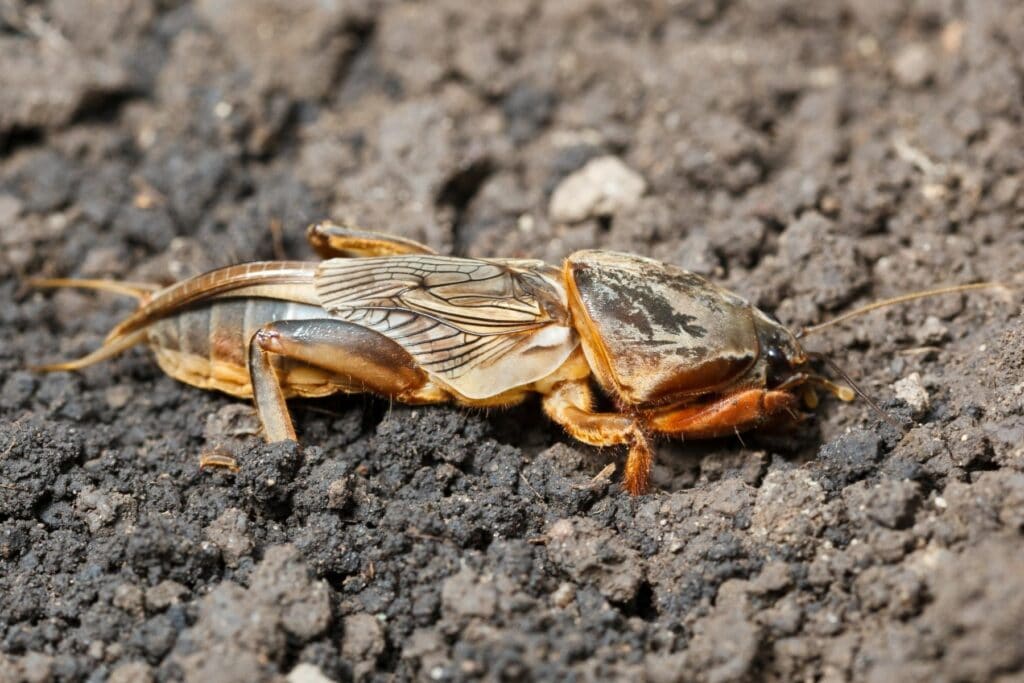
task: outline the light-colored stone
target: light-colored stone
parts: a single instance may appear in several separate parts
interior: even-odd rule
[[[326,676],[317,666],[307,663],[301,663],[294,667],[287,677],[287,683],[334,683],[332,679]]]
[[[912,414],[916,417],[923,415],[930,408],[930,399],[927,391],[923,384],[919,373],[915,372],[894,383],[893,388],[896,398],[903,401],[911,408]]]
[[[593,217],[613,215],[622,210],[634,206],[646,191],[646,180],[616,157],[606,156],[594,159],[564,179],[554,191],[549,208],[550,219],[556,223],[577,223]]]
[[[111,673],[107,683],[150,683],[154,680],[152,669],[146,662],[140,661],[133,661],[118,665]]]
[[[919,344],[927,346],[941,344],[949,339],[949,330],[937,316],[928,316],[925,320],[924,324],[914,332],[915,339]]]
[[[575,586],[568,582],[563,582],[551,595],[552,602],[558,607],[563,609],[567,607],[574,601],[576,593]]]
[[[900,84],[906,87],[916,88],[925,84],[934,75],[934,59],[928,47],[920,43],[913,43],[903,48],[895,57],[892,63],[892,70],[895,77]]]

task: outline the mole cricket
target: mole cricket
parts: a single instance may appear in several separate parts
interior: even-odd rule
[[[440,255],[421,243],[324,221],[308,228],[308,240],[323,260],[259,262],[223,267],[169,286],[99,280],[33,279],[34,286],[99,289],[135,296],[141,306],[109,333],[101,347],[80,359],[40,366],[39,371],[76,370],[109,358],[139,343],[150,346],[162,371],[187,384],[254,400],[267,442],[297,439],[285,399],[368,392],[410,404],[454,403],[469,407],[504,407],[539,393],[544,412],[577,440],[596,446],[627,445],[624,487],[634,496],[647,491],[655,435],[693,439],[723,436],[798,417],[800,406],[816,407],[816,387],[848,402],[857,388],[831,361],[802,347],[799,337],[876,308],[931,295],[1002,285],[987,283],[941,288],[881,301],[796,334],[744,299],[691,272],[644,257],[602,250],[577,251],[556,267],[534,259],[478,259]],[[615,409],[603,412],[595,409],[595,384]],[[851,387],[840,385],[821,372],[825,366]]]

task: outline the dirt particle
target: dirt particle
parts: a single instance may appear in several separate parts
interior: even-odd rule
[[[609,601],[621,604],[631,603],[636,597],[644,577],[644,563],[635,551],[621,543],[614,532],[601,528],[590,519],[577,518],[557,520],[548,531],[548,550],[551,560],[571,577],[575,583],[593,585]]]
[[[129,502],[128,497],[123,494],[115,493],[107,493],[90,486],[83,489],[76,498],[75,508],[79,515],[83,517],[89,528],[93,533],[117,519],[119,510]]]
[[[816,536],[824,526],[824,520],[820,515],[821,504],[826,497],[820,484],[812,479],[807,472],[799,470],[769,472],[757,494],[751,519],[751,532],[782,543],[791,542],[795,539]]]
[[[921,629],[907,630],[898,621],[867,634],[857,659],[869,668],[861,673],[868,680],[891,680],[912,674],[925,679],[947,676],[961,680],[989,680],[999,676],[998,672],[1017,671],[1024,663],[1024,654],[1017,636],[1020,615],[1024,613],[1019,577],[1024,576],[1024,559],[1020,551],[990,541],[948,558],[928,573],[927,584],[933,596],[920,618]],[[991,644],[991,648],[975,649],[972,645],[978,637]]]
[[[650,683],[678,683],[684,679],[683,672],[687,671],[686,667],[688,659],[686,651],[668,654],[649,654],[644,661],[644,674]]]
[[[780,561],[774,561],[767,564],[753,581],[750,588],[752,592],[761,594],[768,593],[777,593],[790,587],[792,582],[792,574],[788,563]]]
[[[549,90],[525,83],[515,86],[505,97],[502,103],[502,109],[510,137],[519,144],[535,137],[548,123],[557,100],[557,95]]]
[[[68,123],[89,99],[99,100],[128,86],[128,72],[115,62],[109,62],[80,53],[65,41],[9,39],[0,44],[0,59],[6,66],[0,78],[0,135],[16,129],[57,128]]]
[[[229,403],[207,417],[203,434],[206,441],[215,443],[230,439],[251,436],[258,434],[260,429],[259,421],[253,406],[245,403]]]
[[[745,601],[739,600],[716,606],[711,613],[694,624],[694,636],[687,650],[687,667],[690,672],[701,672],[701,677],[712,683],[726,683],[744,681],[752,670],[762,637],[760,628],[748,619]]]
[[[189,594],[189,589],[174,580],[165,580],[146,590],[145,595],[145,604],[148,611],[153,612],[163,611],[174,605],[181,604]]]
[[[365,613],[358,613],[345,617],[343,623],[344,633],[342,643],[342,657],[354,663],[353,672],[356,680],[362,680],[375,670],[377,661],[385,648],[385,633],[380,621],[372,615]]]
[[[21,215],[23,207],[23,203],[17,196],[10,194],[0,193],[0,224],[7,225],[13,224],[17,218]]]
[[[261,0],[257,2],[238,2],[231,0],[202,0],[197,3],[199,13],[224,39],[226,46],[237,59],[249,69],[257,87],[265,91],[280,88],[298,98],[318,98],[324,96],[332,85],[353,45],[354,36],[345,30],[358,16],[352,13],[355,6],[340,2],[284,2],[280,0]]]
[[[36,379],[31,373],[20,371],[12,373],[6,378],[0,391],[0,406],[13,411],[24,406],[34,393],[37,385]]]
[[[137,615],[141,615],[144,608],[144,594],[141,588],[134,584],[128,583],[123,583],[116,588],[113,597],[112,604],[130,614]]]
[[[839,488],[872,474],[877,468],[882,445],[879,435],[867,429],[855,429],[822,446],[819,452],[818,461],[821,465],[823,473],[832,487]]]
[[[937,316],[931,315],[927,317],[922,325],[914,330],[914,337],[918,344],[925,346],[930,345],[939,345],[949,340],[950,336],[948,327],[941,322]]]
[[[110,387],[104,392],[104,396],[107,406],[113,410],[117,410],[124,407],[131,400],[134,390],[131,385],[121,384]]]
[[[182,670],[186,681],[222,680],[239,681],[265,680],[274,675],[283,658],[285,642],[306,643],[320,635],[329,627],[332,618],[329,593],[326,584],[311,578],[307,566],[300,560],[294,546],[271,546],[253,573],[250,589],[246,589],[231,582],[223,582],[200,600],[196,622],[180,635],[170,658]]]
[[[108,683],[151,683],[155,680],[152,668],[147,663],[140,661],[134,661],[121,664],[117,666],[111,671],[108,679]]]
[[[449,578],[443,583],[441,591],[442,606],[445,611],[455,617],[475,617],[486,619],[493,617],[496,608],[497,598],[497,592],[491,577],[481,575],[467,567],[463,567],[459,572]]]
[[[15,673],[13,680],[26,683],[49,683],[54,680],[54,658],[43,653],[30,651],[24,654],[19,660],[14,660],[12,667],[6,671]],[[0,658],[0,664],[4,663]]]
[[[327,508],[333,510],[341,510],[345,508],[351,500],[353,492],[352,482],[350,478],[335,479],[329,484],[327,494]]]
[[[245,497],[256,505],[271,507],[284,504],[290,497],[292,490],[292,483],[301,463],[301,455],[298,445],[294,442],[282,442],[258,447],[257,451],[251,454],[244,467],[235,476],[235,485],[243,492]]]
[[[271,546],[254,572],[251,589],[264,603],[278,605],[280,623],[287,632],[304,641],[314,638],[327,628],[332,618],[328,586],[322,581],[313,579],[310,572],[293,545]]]
[[[787,596],[772,606],[758,613],[757,621],[762,627],[767,629],[777,637],[789,637],[798,633],[803,622],[804,612],[797,598]]]
[[[219,548],[226,565],[230,567],[237,567],[241,559],[251,553],[254,544],[249,532],[249,520],[244,512],[236,508],[230,508],[225,511],[205,529],[205,536]]]
[[[873,486],[863,481],[855,483],[845,489],[843,493],[848,515],[853,519],[870,520],[890,529],[903,528],[912,523],[914,514],[920,503],[920,490],[916,482],[888,480]]]

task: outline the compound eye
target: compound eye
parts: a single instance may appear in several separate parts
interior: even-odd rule
[[[774,346],[770,346],[765,353],[765,358],[767,362],[767,376],[769,387],[777,386],[785,381],[792,370],[791,363],[781,348]]]

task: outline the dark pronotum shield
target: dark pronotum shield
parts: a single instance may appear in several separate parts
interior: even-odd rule
[[[588,360],[605,389],[615,394],[622,403],[639,407],[669,403],[723,388],[751,367],[758,357],[758,341],[750,303],[690,272],[646,258],[608,251],[583,251],[572,254],[566,262],[566,277],[571,289],[570,297],[577,328],[581,331]]]

